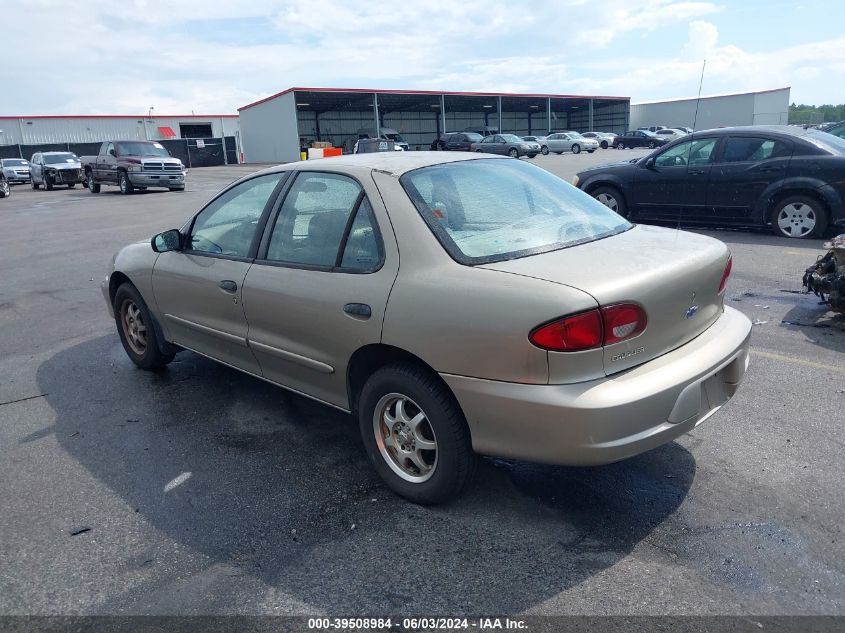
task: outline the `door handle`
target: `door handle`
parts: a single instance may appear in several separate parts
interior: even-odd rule
[[[343,307],[343,311],[351,316],[364,319],[370,318],[372,311],[369,305],[361,303],[348,303]]]
[[[782,171],[784,167],[780,166],[765,166],[760,168],[759,172],[769,172]]]
[[[219,282],[219,287],[224,291],[230,293],[235,293],[237,290],[237,282],[230,280],[223,280]]]
[[[705,173],[705,171],[703,170],[689,170],[688,173],[690,175],[701,175]]]

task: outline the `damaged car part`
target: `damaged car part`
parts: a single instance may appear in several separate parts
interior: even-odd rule
[[[835,311],[845,313],[845,234],[841,234],[823,245],[829,251],[818,259],[815,264],[806,269],[803,279],[803,284],[808,292],[812,292]]]

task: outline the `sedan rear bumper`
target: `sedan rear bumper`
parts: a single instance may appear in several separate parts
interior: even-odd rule
[[[571,385],[533,385],[493,381],[446,374],[441,374],[456,396],[470,425],[474,451],[483,454],[563,465],[596,465],[619,461],[671,441],[699,424],[713,414],[733,396],[747,369],[751,324],[747,317],[727,306],[723,315],[701,335],[679,348],[635,368],[601,379]]]

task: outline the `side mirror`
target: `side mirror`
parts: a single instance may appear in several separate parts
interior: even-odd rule
[[[655,158],[653,157],[648,157],[644,164],[645,168],[652,170],[656,170],[655,163]]]
[[[151,246],[154,252],[161,253],[181,250],[182,246],[182,237],[178,229],[171,229],[158,234],[151,239]]]
[[[114,149],[111,149],[108,151],[109,155],[114,156],[112,157],[116,156],[115,151]]]

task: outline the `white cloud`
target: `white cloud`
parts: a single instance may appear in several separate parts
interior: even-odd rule
[[[682,51],[682,56],[688,58],[701,60],[706,58],[715,50],[718,43],[719,35],[718,29],[713,23],[705,21],[691,21],[688,26],[688,39]]]
[[[720,41],[719,20],[728,9],[712,2],[657,0],[560,0],[544,3],[510,0],[434,0],[400,3],[393,0],[249,0],[156,2],[152,0],[133,0],[97,5],[97,11],[58,12],[49,0],[4,5],[4,34],[4,50],[16,51],[15,64],[7,67],[0,114],[141,113],[154,104],[157,113],[224,113],[290,86],[345,86],[630,95],[639,100],[695,94],[702,57],[708,57],[704,92],[721,92],[792,84],[797,100],[811,101],[823,90],[834,101],[845,74],[845,38],[813,42],[813,31],[806,31],[807,43],[782,48],[783,38],[773,37],[769,51],[754,51]],[[801,38],[805,31],[797,30],[791,38]]]

